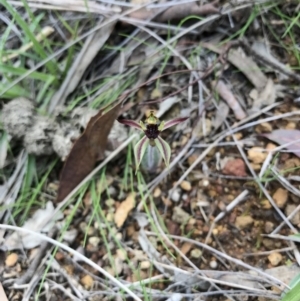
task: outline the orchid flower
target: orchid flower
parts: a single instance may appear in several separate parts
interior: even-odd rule
[[[153,111],[150,111],[150,115],[145,121],[145,123],[141,121],[137,122],[133,120],[123,119],[118,119],[119,122],[126,125],[136,128],[144,132],[145,134],[142,139],[138,141],[134,148],[134,153],[136,161],[136,169],[137,171],[142,160],[146,150],[149,146],[154,147],[156,146],[164,161],[167,167],[169,167],[170,160],[171,156],[171,149],[169,145],[165,140],[160,137],[160,133],[164,130],[185,121],[189,117],[179,117],[166,122],[162,121],[162,122],[155,116]]]

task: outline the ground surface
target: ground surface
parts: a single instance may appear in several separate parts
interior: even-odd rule
[[[297,284],[289,282],[299,274],[300,257],[297,246],[300,221],[299,203],[300,157],[299,105],[300,63],[300,7],[298,1],[232,1],[199,2],[193,1],[160,1],[148,3],[144,1],[76,1],[56,3],[35,1],[19,2],[5,0],[0,11],[1,51],[0,77],[1,117],[0,161],[1,168],[0,255],[0,300],[170,300],[282,300],[288,284],[298,292],[285,296],[285,300],[300,300]],[[170,166],[166,167],[158,152],[149,146],[137,172],[134,148],[143,133],[126,125],[125,119],[145,121],[151,110],[161,121],[190,117],[159,134],[171,147]]]

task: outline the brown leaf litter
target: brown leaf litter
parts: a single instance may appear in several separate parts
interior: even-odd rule
[[[61,202],[95,167],[96,162],[104,158],[104,154],[107,144],[107,139],[114,122],[118,116],[121,105],[121,102],[104,114],[101,109],[98,114],[91,118],[84,132],[74,144],[70,153],[67,158],[61,174],[60,185],[58,190],[58,194],[56,199],[56,203]]]

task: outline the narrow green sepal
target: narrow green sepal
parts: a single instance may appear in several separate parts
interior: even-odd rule
[[[168,169],[169,167],[169,166],[171,155],[171,149],[168,143],[159,136],[154,140],[157,147],[167,167]]]
[[[140,164],[142,160],[146,150],[149,144],[149,139],[145,136],[140,140],[138,141],[134,148],[134,153],[136,161],[136,174],[137,172]]]

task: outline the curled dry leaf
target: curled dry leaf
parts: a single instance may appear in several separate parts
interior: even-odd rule
[[[125,201],[123,201],[117,209],[114,218],[115,224],[120,228],[124,223],[126,221],[127,217],[130,212],[135,206],[135,194],[133,193],[131,194],[129,194]]]
[[[61,174],[60,184],[56,201],[56,203],[60,202],[84,179],[93,169],[97,161],[103,159],[105,150],[107,145],[107,139],[115,120],[118,116],[121,105],[120,103],[106,113],[100,110],[99,113],[91,118],[84,132],[74,144],[72,150],[67,158]]]

